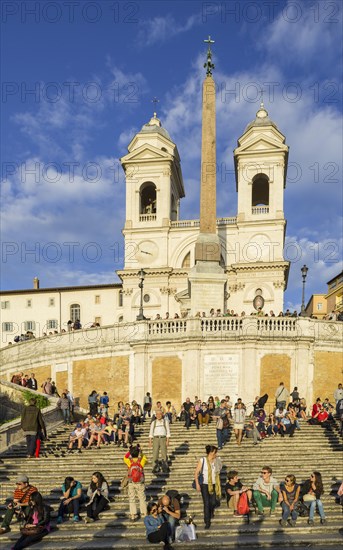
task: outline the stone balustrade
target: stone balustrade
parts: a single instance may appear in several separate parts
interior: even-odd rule
[[[177,221],[172,221],[170,225],[171,225],[172,228],[189,227],[199,227],[200,225],[200,220],[179,220]],[[221,218],[217,218],[216,222],[217,226],[232,225],[236,224],[237,222],[237,217],[225,217]]]
[[[253,317],[237,317],[189,318],[120,323],[110,326],[99,327],[58,334],[26,341],[3,348],[0,352],[0,368],[2,372],[7,369],[10,364],[13,371],[13,364],[26,365],[39,356],[47,357],[58,354],[66,355],[72,351],[80,350],[82,355],[90,353],[95,349],[101,348],[105,351],[117,346],[128,350],[134,344],[183,339],[221,339],[230,340],[259,339],[274,340],[279,338],[283,340],[307,340],[319,343],[334,343],[338,346],[342,343],[343,335],[343,323],[332,321],[321,321],[307,318],[275,317]]]

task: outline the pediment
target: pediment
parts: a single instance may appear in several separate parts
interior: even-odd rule
[[[149,144],[144,144],[130,153],[129,153],[120,159],[122,164],[131,161],[157,160],[171,160],[172,156],[167,152],[157,148]]]
[[[235,150],[240,153],[244,152],[265,151],[287,151],[288,147],[283,143],[269,136],[262,134],[257,135],[243,143],[242,139],[240,146]]]

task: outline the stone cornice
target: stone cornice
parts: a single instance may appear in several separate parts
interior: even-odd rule
[[[280,269],[285,270],[289,268],[289,262],[285,261],[280,261],[278,262],[270,262],[266,263],[260,262],[254,262],[245,264],[241,263],[237,264],[237,263],[231,265],[226,271],[226,273],[237,273],[247,271],[252,271],[261,270],[270,271],[276,269]]]
[[[144,270],[149,278],[150,274],[152,276],[160,275],[176,277],[187,277],[189,272],[182,269],[164,268],[148,268],[144,267]],[[116,271],[117,275],[123,280],[129,278],[135,278],[135,279],[139,278],[139,269],[128,269],[124,270],[120,270]]]

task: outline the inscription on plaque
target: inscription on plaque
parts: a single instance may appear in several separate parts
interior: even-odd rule
[[[217,396],[221,399],[227,395],[229,395],[233,403],[237,400],[238,394],[238,388],[239,354],[225,354],[221,355],[204,355],[204,395],[207,399],[210,395]]]

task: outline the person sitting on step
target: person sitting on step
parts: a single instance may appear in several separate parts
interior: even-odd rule
[[[108,484],[102,473],[97,471],[93,473],[90,484],[87,491],[87,495],[90,500],[86,507],[87,516],[85,519],[85,524],[99,519],[99,514],[108,506],[109,500],[109,489]]]
[[[50,507],[44,503],[42,495],[37,491],[30,495],[28,514],[25,514],[25,523],[21,531],[21,536],[14,545],[11,550],[21,550],[34,543],[38,542],[50,532]],[[26,532],[23,532],[24,528]]]
[[[279,429],[278,424],[275,417],[274,413],[270,413],[267,419],[267,425],[266,423],[267,429],[267,437],[275,437],[278,433]]]
[[[89,433],[90,431],[90,436],[87,448],[91,447],[93,443],[95,443],[97,448],[100,448],[101,444],[105,442],[105,439],[103,433],[103,429],[102,425],[99,420],[95,422],[90,422]]]
[[[289,413],[287,412],[283,418],[281,420],[279,426],[279,432],[282,438],[286,435],[289,435],[289,437],[294,437],[294,433],[296,428],[296,418]]]
[[[282,509],[282,517],[279,524],[283,527],[287,526],[287,520],[289,525],[293,527],[296,525],[296,521],[298,516],[297,508],[296,506],[299,499],[300,491],[300,485],[296,483],[296,477],[292,474],[290,474],[285,477],[285,484],[280,484],[280,488],[283,499],[281,503]]]
[[[14,516],[17,516],[18,520],[24,516],[24,514],[29,512],[29,503],[31,494],[37,492],[37,488],[34,486],[29,484],[29,480],[27,476],[22,474],[23,475],[19,475],[16,481],[16,487],[13,494],[13,500],[10,501],[7,507],[1,526],[0,531],[0,535],[10,531],[10,525]]]
[[[203,401],[200,408],[198,412],[198,421],[200,426],[209,426],[210,414],[208,407],[208,406],[205,401]]]
[[[187,411],[186,410],[185,426],[187,430],[189,430],[191,425],[194,424],[195,424],[196,428],[199,429],[199,423],[197,413],[194,405],[191,405],[187,413]]]
[[[275,512],[277,502],[282,500],[282,497],[279,484],[276,479],[272,477],[272,468],[269,466],[264,466],[261,471],[261,475],[253,485],[253,497],[258,509],[258,515],[263,516],[264,514],[264,507],[270,508],[270,513],[272,516]]]
[[[228,480],[225,486],[225,489],[228,509],[229,508],[233,509],[235,516],[239,516],[237,509],[238,502],[241,494],[245,492],[247,493],[248,501],[251,502],[252,500],[252,492],[250,488],[242,484],[238,476],[238,471],[232,470],[228,472]]]
[[[159,505],[158,513],[161,513],[169,524],[169,529],[170,535],[169,539],[172,543],[175,539],[175,535],[176,525],[178,521],[181,517],[181,508],[179,500],[180,494],[175,490],[170,490],[158,500],[158,507]]]
[[[324,491],[321,473],[317,471],[313,471],[309,479],[305,481],[301,489],[301,495],[302,500],[305,505],[309,510],[309,515],[308,524],[313,527],[314,523],[314,514],[317,507],[321,520],[321,524],[326,524],[326,519],[322,501],[321,502],[321,497]]]
[[[169,524],[165,520],[162,514],[158,513],[158,506],[156,502],[149,501],[147,508],[147,515],[144,519],[147,540],[151,543],[156,544],[160,542],[164,542],[164,550],[173,550],[173,547],[169,543]]]
[[[61,502],[59,507],[57,520],[57,524],[61,524],[63,521],[63,517],[65,513],[69,512],[73,512],[73,522],[80,522],[79,511],[80,506],[84,500],[82,492],[82,484],[71,476],[67,476],[61,488],[63,495],[61,498]]]
[[[72,431],[69,440],[68,451],[66,452],[71,453],[74,446],[78,447],[77,448],[79,453],[83,452],[81,450],[84,443],[84,441],[88,441],[88,437],[87,428],[85,427],[80,423],[79,422],[76,426],[75,430]]]

